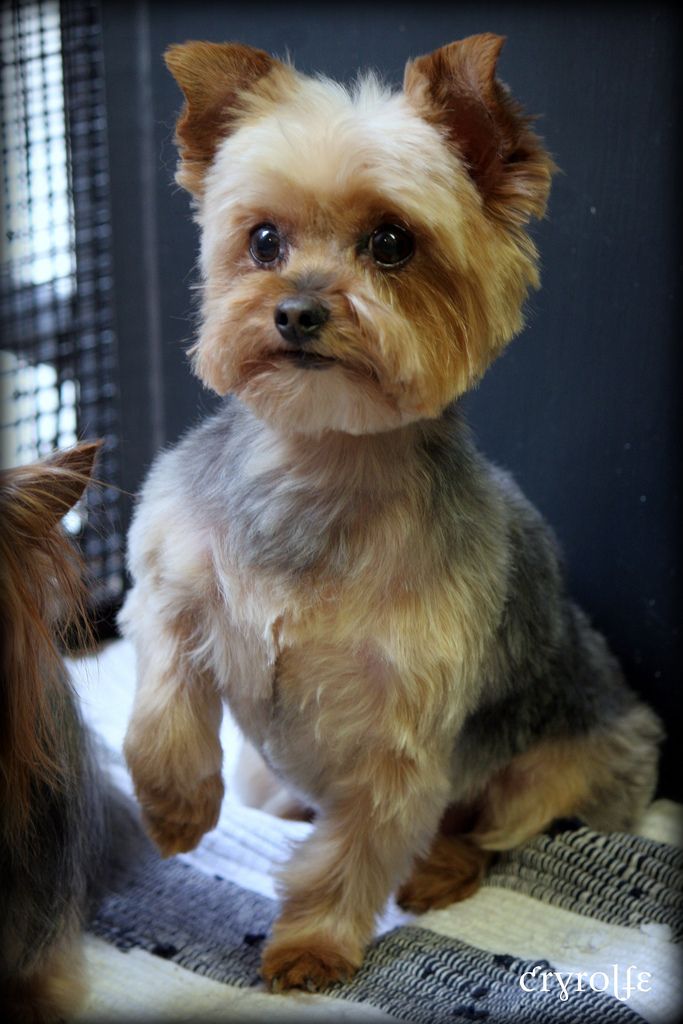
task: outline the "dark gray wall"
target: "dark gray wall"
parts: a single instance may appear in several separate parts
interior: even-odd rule
[[[176,159],[171,136],[181,96],[160,58],[167,44],[192,38],[240,40],[281,55],[289,50],[299,68],[349,80],[359,66],[372,65],[398,85],[406,59],[473,32],[492,31],[508,36],[499,71],[528,109],[541,115],[540,129],[563,172],[556,179],[548,217],[535,231],[543,256],[543,290],[530,302],[528,327],[465,403],[482,447],[493,459],[513,470],[523,487],[556,528],[567,556],[572,589],[617,650],[635,686],[662,712],[671,733],[680,740],[679,653],[680,598],[678,452],[679,347],[677,334],[680,223],[678,194],[677,73],[678,18],[670,7],[652,5],[370,4],[331,5],[212,3],[117,3],[104,1],[118,334],[121,356],[126,487],[134,491],[156,448],[174,439],[213,403],[189,374],[184,353],[193,331],[191,286],[197,241],[186,197],[171,183]],[[664,792],[683,796],[671,742],[664,764]]]

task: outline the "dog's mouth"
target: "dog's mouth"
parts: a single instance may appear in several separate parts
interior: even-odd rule
[[[287,362],[305,369],[326,369],[337,363],[337,359],[306,349],[283,349],[278,352],[278,356]]]

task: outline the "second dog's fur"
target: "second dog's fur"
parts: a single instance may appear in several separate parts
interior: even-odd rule
[[[494,75],[502,40],[486,34],[453,44],[408,64],[403,93],[390,93],[369,76],[350,91],[323,79],[308,79],[262,52],[241,46],[195,43],[173,48],[166,58],[187,99],[178,125],[179,181],[192,192],[202,236],[203,314],[193,365],[206,384],[229,397],[218,413],[157,460],[144,489],[130,537],[130,567],[136,582],[121,619],[138,650],[138,691],[125,749],[150,830],[164,853],[187,849],[215,824],[223,791],[218,733],[223,699],[264,761],[316,812],[315,828],[282,873],[282,910],[263,959],[263,977],[274,987],[315,987],[350,974],[359,965],[377,913],[396,885],[402,905],[419,910],[461,898],[476,888],[489,852],[515,846],[560,816],[578,815],[597,828],[628,828],[653,794],[659,724],[626,686],[613,655],[566,593],[554,538],[510,478],[487,463],[473,445],[456,403],[521,327],[524,297],[538,282],[537,255],[525,225],[544,212],[553,165],[528,120]]]
[[[99,445],[91,442],[54,455],[44,462],[0,473],[0,545],[2,645],[0,784],[0,990],[4,1012],[16,1024],[64,1020],[78,1007],[85,990],[80,934],[98,880],[102,879],[109,801],[107,784],[98,767],[60,649],[60,635],[86,621],[86,597],[82,565],[59,523],[86,488]]]

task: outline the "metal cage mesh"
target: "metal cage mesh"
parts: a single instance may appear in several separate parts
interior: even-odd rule
[[[29,2],[14,1],[1,8],[2,228],[0,375],[2,391],[2,465],[9,466],[25,463],[84,438],[105,440],[95,473],[106,486],[90,488],[86,500],[64,521],[83,549],[93,580],[93,605],[101,613],[116,606],[124,590],[118,452],[118,409],[116,345],[113,327],[107,146],[99,13],[97,4],[86,0],[36,0]]]

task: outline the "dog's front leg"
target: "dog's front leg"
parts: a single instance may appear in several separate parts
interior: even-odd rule
[[[262,977],[273,990],[293,988],[317,989],[352,975],[360,964],[365,946],[372,936],[376,914],[382,909],[393,887],[408,873],[413,857],[423,849],[435,832],[447,798],[446,774],[399,754],[379,756],[355,767],[353,778],[340,781],[330,799],[322,809],[310,837],[300,846],[281,875],[282,910],[263,955]]]
[[[136,640],[138,669],[136,697],[124,745],[124,750],[148,831],[164,856],[168,856],[194,848],[205,833],[215,826],[223,797],[224,787],[221,773],[222,757],[219,732],[222,715],[222,701],[213,680],[198,670],[187,655],[188,625],[182,616],[168,621],[154,615],[152,603],[139,600],[134,603],[139,619],[131,629],[132,609],[126,609],[129,628]]]

